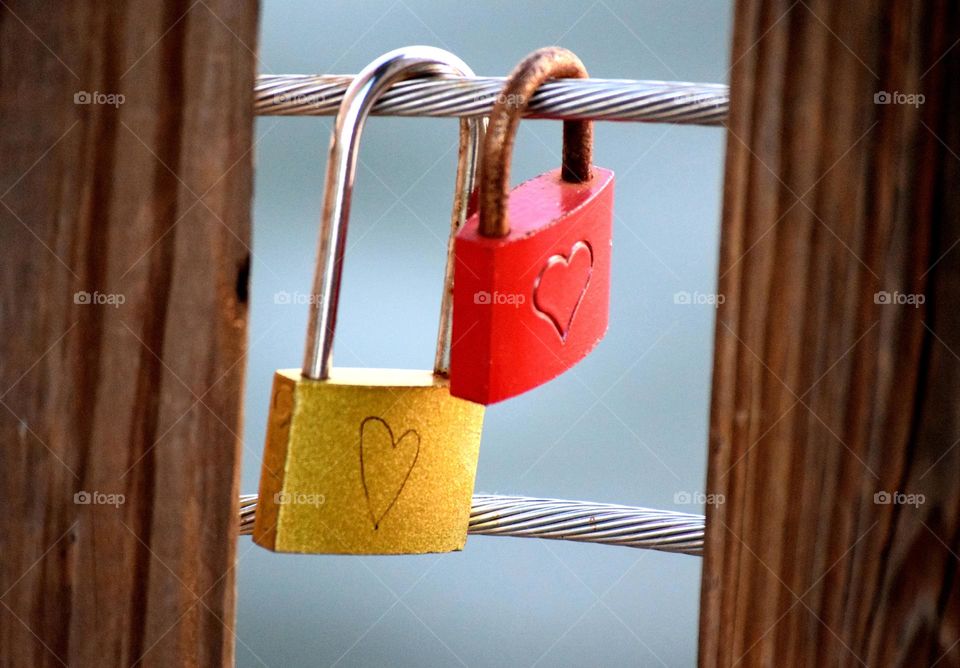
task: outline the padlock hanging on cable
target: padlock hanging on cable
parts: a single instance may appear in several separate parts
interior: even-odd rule
[[[347,89],[336,118],[329,151],[317,266],[303,370],[279,370],[274,377],[254,534],[255,543],[279,552],[359,554],[408,554],[462,550],[466,540],[484,411],[484,407],[450,395],[445,375],[449,328],[451,262],[449,253],[434,371],[330,368],[357,148],[365,119],[377,99],[396,81],[414,76],[444,73],[473,77],[473,73],[458,57],[433,47],[406,47],[383,55],[361,71]],[[477,119],[461,122],[461,142],[451,235],[465,220],[483,122]]]
[[[547,47],[530,54],[509,76],[492,110],[481,156],[478,208],[458,234],[455,243],[454,317],[450,375],[452,395],[484,404],[499,402],[539,386],[566,371],[590,353],[606,333],[608,322],[614,172],[592,165],[592,122],[568,119],[563,125],[563,166],[528,181],[508,193],[511,155],[519,119],[536,89],[549,78],[587,78],[586,68],[572,52],[558,47]]]

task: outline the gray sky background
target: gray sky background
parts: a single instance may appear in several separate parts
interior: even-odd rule
[[[703,491],[714,314],[712,306],[674,304],[675,292],[715,291],[724,140],[722,129],[624,123],[598,123],[594,160],[617,172],[610,332],[594,353],[565,377],[487,411],[476,491],[592,500],[700,512],[701,506],[674,503],[678,493]],[[701,559],[627,549],[519,539],[471,537],[464,553],[410,557],[275,556],[242,538],[239,548],[238,666],[470,666],[695,665]],[[263,0],[259,71],[266,73],[354,73],[379,54],[401,46],[424,43],[454,51],[480,75],[504,75],[530,50],[557,43],[578,53],[594,77],[727,82],[730,2],[676,0],[649,1],[442,3],[409,0],[342,3]],[[340,366],[431,367],[456,158],[456,120],[372,118],[363,136],[334,356]],[[253,279],[242,491],[256,492],[273,370],[300,366],[307,307],[274,303],[275,292],[308,293],[312,277],[331,118],[262,118],[257,122]],[[514,184],[559,165],[560,122],[526,121],[521,125],[512,165]]]

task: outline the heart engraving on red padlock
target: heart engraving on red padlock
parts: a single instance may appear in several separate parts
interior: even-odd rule
[[[420,435],[415,429],[408,429],[396,438],[389,424],[381,417],[369,416],[360,423],[360,467],[361,479],[371,521],[375,530],[394,506],[399,498],[417,462],[420,453],[421,439]],[[386,431],[387,439],[377,439],[381,444],[388,440],[389,447],[378,447],[367,441],[367,426],[371,423],[379,423]],[[401,460],[402,454],[399,445],[409,437],[414,437],[416,446],[408,466],[404,466]]]
[[[534,282],[533,299],[534,311],[553,325],[562,342],[566,342],[571,326],[590,283],[593,270],[593,252],[588,242],[582,240],[576,242],[571,248],[569,255],[555,254],[549,258]]]

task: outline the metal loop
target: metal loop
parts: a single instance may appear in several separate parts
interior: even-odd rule
[[[577,56],[570,51],[559,47],[545,47],[530,54],[512,71],[494,105],[482,150],[479,189],[479,233],[486,237],[502,237],[509,234],[509,222],[506,216],[510,182],[509,176],[511,155],[518,125],[523,112],[536,90],[550,78],[588,78],[587,70]],[[590,180],[593,142],[592,122],[584,120],[565,120],[563,126],[563,153],[561,177],[565,182],[580,183]]]
[[[352,191],[356,168],[356,157],[364,122],[377,100],[397,81],[417,76],[446,75],[473,76],[473,71],[460,59],[445,50],[426,46],[412,46],[391,51],[372,62],[359,73],[348,86],[338,110],[332,133],[327,164],[317,266],[309,308],[309,321],[302,375],[311,379],[328,379],[332,364],[332,352]],[[466,120],[469,132],[461,124],[461,145],[452,226],[456,230],[465,220],[466,206],[474,179],[476,158],[483,127],[481,119]],[[442,313],[435,362],[435,373],[445,374],[449,343],[449,313],[452,306],[450,282],[452,275],[452,258],[448,255],[441,309]]]

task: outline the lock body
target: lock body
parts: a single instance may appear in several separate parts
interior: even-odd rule
[[[446,379],[427,371],[334,368],[327,380],[304,379],[300,370],[278,370],[274,379],[254,535],[254,542],[277,552],[344,554],[408,554],[457,551],[465,546],[483,417],[484,407],[450,396]]]
[[[451,354],[451,394],[482,404],[491,404],[525,392],[557,376],[584,358],[604,336],[608,325],[614,174],[609,170],[593,166],[593,176],[583,184],[562,181],[559,168],[522,184],[510,192],[507,208],[510,233],[500,238],[481,236],[476,213],[458,233],[455,242],[454,306]]]

